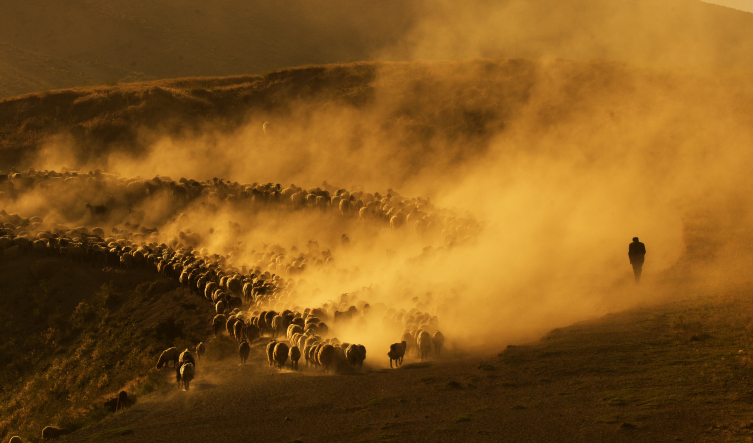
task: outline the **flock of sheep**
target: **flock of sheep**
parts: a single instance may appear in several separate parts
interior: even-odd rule
[[[93,221],[112,215],[127,216],[136,224],[141,224],[146,216],[145,201],[155,197],[169,197],[176,214],[190,205],[199,204],[209,211],[216,210],[220,204],[238,208],[292,210],[312,210],[335,213],[340,216],[387,225],[394,229],[408,227],[421,236],[438,237],[447,248],[474,240],[481,230],[481,225],[470,216],[460,217],[451,210],[436,208],[428,198],[406,198],[390,188],[386,193],[366,193],[359,189],[347,190],[333,186],[324,181],[321,186],[305,189],[292,184],[287,187],[277,184],[242,184],[215,178],[204,182],[182,178],[177,182],[168,177],[157,176],[152,179],[127,178],[97,170],[86,173],[71,171],[58,172],[30,170],[0,174],[0,201],[17,199],[25,194],[38,190],[57,195],[85,195],[91,200],[70,214],[81,216],[85,207]],[[192,246],[190,239],[183,239],[185,245]]]
[[[0,175],[0,207],[6,208],[34,193],[46,196],[50,209],[27,218],[0,208],[0,262],[16,259],[24,255],[55,256],[101,268],[117,267],[138,272],[150,270],[167,279],[174,279],[187,291],[213,305],[216,316],[207,320],[214,335],[226,334],[238,343],[238,355],[243,365],[249,359],[254,343],[264,347],[268,364],[282,370],[289,363],[291,370],[298,370],[302,357],[308,367],[336,373],[360,369],[366,359],[366,346],[341,340],[334,335],[377,323],[401,338],[386,350],[391,368],[400,366],[407,354],[423,360],[432,352],[440,355],[445,339],[437,316],[424,312],[436,304],[416,302],[410,310],[389,307],[367,288],[345,294],[311,309],[298,306],[298,296],[311,290],[303,276],[308,272],[333,268],[333,253],[311,240],[302,249],[268,244],[259,250],[214,254],[208,250],[201,235],[188,229],[169,236],[158,228],[145,226],[150,199],[167,199],[170,203],[171,222],[180,224],[183,210],[194,204],[211,214],[223,205],[273,211],[319,211],[363,223],[381,223],[397,231],[409,226],[415,235],[437,238],[445,250],[476,239],[482,226],[470,217],[460,217],[448,210],[437,209],[427,198],[404,198],[390,189],[386,194],[340,190],[324,182],[321,187],[307,189],[269,184],[241,184],[215,179],[203,182],[181,179],[177,182],[165,177],[127,179],[98,171],[86,173],[30,170]],[[157,358],[159,370],[172,362],[177,383],[187,391],[196,375],[197,362],[206,351],[206,344],[200,343],[193,349],[168,348]],[[43,432],[44,438],[55,438],[67,431],[48,426]],[[44,220],[75,221],[77,228]],[[78,195],[77,200],[55,199],[54,195]],[[111,400],[116,410],[126,401],[125,397]],[[348,235],[342,234],[342,246],[349,243]],[[111,229],[97,227],[109,223]]]

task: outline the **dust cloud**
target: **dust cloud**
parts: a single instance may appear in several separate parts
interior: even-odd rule
[[[395,58],[530,57],[539,61],[386,63],[377,65],[372,100],[363,106],[315,105],[291,97],[288,115],[248,114],[246,126],[229,134],[208,125],[183,136],[163,136],[153,131],[143,137],[155,140],[143,157],[113,154],[102,164],[71,165],[65,162],[76,148],[62,142],[48,146],[39,160],[40,168],[101,168],[124,177],[218,178],[241,183],[276,183],[309,187],[323,186],[412,197],[427,197],[447,217],[464,217],[481,225],[480,233],[461,245],[447,245],[440,234],[428,237],[341,217],[335,212],[288,212],[223,205],[211,211],[199,203],[177,209],[169,199],[150,198],[140,207],[142,224],[158,226],[165,239],[191,231],[201,235],[197,247],[232,256],[235,265],[251,262],[255,253],[272,244],[303,250],[310,240],[333,253],[335,270],[302,274],[293,303],[302,307],[336,303],[346,293],[346,303],[419,310],[438,316],[450,349],[490,348],[533,338],[549,329],[616,310],[656,303],[709,276],[701,270],[739,269],[740,249],[728,248],[746,238],[733,228],[714,232],[713,227],[746,225],[751,198],[738,192],[751,186],[753,91],[738,73],[711,74],[692,70],[699,65],[717,68],[740,48],[736,45],[722,54],[714,44],[726,37],[691,45],[691,32],[707,24],[701,8],[688,7],[662,32],[652,12],[607,3],[590,9],[577,2],[540,5],[513,1],[485,10],[486,2],[473,2],[461,8],[439,1],[410,37],[392,50]],[[340,340],[363,343],[377,355],[400,339],[400,328],[380,318],[369,318],[367,323],[344,326],[336,332]],[[637,235],[648,247],[643,283],[636,287],[627,258],[627,245]],[[27,215],[49,204],[49,195],[25,198],[7,206]],[[674,271],[690,258],[704,264],[680,275]],[[630,42],[618,37],[636,24],[653,32],[631,34]],[[553,60],[561,56],[574,59],[609,58],[633,63]],[[594,26],[579,30],[572,9]],[[651,6],[658,10],[674,7],[669,1]],[[340,245],[341,234],[349,235],[351,246]],[[533,17],[542,19],[538,27],[526,27]],[[85,212],[65,216],[85,222]],[[655,66],[684,65],[675,71]],[[741,280],[738,275],[726,275],[726,282]]]
[[[664,0],[660,1],[632,0],[621,2],[582,0],[561,1],[551,0],[532,2],[521,0],[492,1],[476,0],[461,3],[441,0],[425,2],[422,18],[394,45],[383,48],[376,54],[379,59],[426,60],[457,60],[471,57],[598,60],[609,60],[656,68],[689,68],[697,70],[727,71],[753,68],[750,58],[745,56],[753,49],[751,30],[753,15],[694,0]]]

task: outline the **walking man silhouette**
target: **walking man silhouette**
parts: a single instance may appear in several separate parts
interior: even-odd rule
[[[640,283],[640,279],[645,256],[646,252],[645,245],[639,241],[638,237],[634,237],[632,243],[630,243],[628,255],[632,266],[634,271],[635,279],[636,283]]]

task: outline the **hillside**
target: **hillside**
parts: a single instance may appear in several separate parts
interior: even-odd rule
[[[180,391],[170,383],[152,394],[140,396],[136,405],[67,436],[60,441],[168,441],[181,431],[185,441],[236,441],[251,435],[260,440],[317,442],[340,441],[633,441],[650,442],[743,440],[751,436],[751,389],[746,383],[752,362],[749,347],[751,341],[750,286],[722,293],[683,286],[681,301],[614,314],[554,330],[537,342],[512,344],[498,354],[456,351],[446,356],[435,356],[423,363],[409,356],[400,370],[379,369],[373,360],[358,375],[331,376],[303,366],[303,372],[269,369],[259,343],[254,347],[252,359],[243,367],[234,356],[204,362],[190,392]],[[20,433],[25,439],[35,436],[39,426]],[[171,375],[163,373],[161,377],[167,383]]]
[[[270,148],[289,163],[304,155],[316,159],[321,145],[341,156],[356,152],[373,162],[391,165],[390,185],[402,185],[417,173],[452,173],[482,158],[502,141],[509,147],[540,133],[556,138],[585,129],[589,118],[597,117],[599,131],[625,133],[643,110],[660,118],[677,118],[665,129],[683,144],[689,137],[684,125],[698,125],[704,106],[732,116],[724,124],[745,125],[751,118],[749,88],[742,75],[708,76],[677,72],[647,70],[617,63],[560,61],[544,63],[525,60],[481,60],[461,62],[361,63],[293,68],[261,76],[177,79],[42,92],[0,101],[0,169],[80,167],[118,169],[107,158],[114,155],[145,163],[167,138],[173,145],[173,153],[219,146],[224,158],[262,150],[267,161]],[[178,174],[210,174],[241,178],[227,163],[234,160],[223,158],[219,161],[201,163],[212,170],[200,172],[193,167]],[[307,179],[319,181],[326,176],[350,181],[334,168],[320,167],[315,160]],[[267,180],[288,180],[292,172],[272,161],[278,177]],[[665,140],[625,140],[611,148],[614,153],[623,149],[620,143],[654,144]],[[265,121],[272,123],[270,138],[261,127]],[[375,179],[373,172],[361,171],[364,178]]]
[[[157,363],[155,355],[170,346],[192,347],[209,334],[207,320],[212,310],[176,289],[177,284],[145,272],[128,272],[112,268],[100,269],[58,258],[30,255],[11,262],[5,260],[0,268],[0,333],[3,338],[0,348],[0,397],[2,401],[0,432],[4,440],[9,431],[37,436],[49,420],[76,427],[104,416],[103,402],[124,388],[136,396],[150,392],[165,382],[148,371]]]
[[[224,0],[210,5],[203,2],[145,1],[81,1],[63,3],[32,1],[23,4],[5,3],[0,9],[0,98],[42,90],[101,84],[139,79],[250,74],[263,73],[289,66],[368,59],[371,53],[403,34],[414,16],[411,5],[387,1],[327,1],[274,3],[255,1]]]
[[[352,1],[334,0],[269,2],[229,0],[213,2],[161,0],[157,1],[83,0],[62,3],[34,0],[21,3],[7,2],[0,6],[0,98],[47,90],[143,80],[181,77],[262,74],[291,66],[377,60],[459,60],[474,57],[507,58],[565,58],[582,60],[603,59],[655,67],[698,67],[723,70],[753,68],[747,54],[752,53],[751,14],[692,0],[633,0],[620,3],[584,0],[531,2],[476,0],[459,6],[451,2]]]

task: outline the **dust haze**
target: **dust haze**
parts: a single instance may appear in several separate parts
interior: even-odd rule
[[[753,121],[752,92],[737,64],[726,74],[709,74],[737,56],[740,44],[721,45],[732,31],[716,29],[707,41],[695,41],[693,34],[708,27],[707,5],[682,8],[675,2],[651,3],[654,9],[681,8],[671,24],[657,22],[653,8],[571,2],[542,5],[511,1],[495,7],[477,1],[459,8],[451,2],[437,2],[399,43],[378,53],[376,58],[409,60],[525,57],[534,61],[417,62],[419,68],[403,69],[400,63],[379,63],[373,83],[373,100],[362,106],[310,103],[290,97],[290,114],[265,115],[262,111],[250,112],[242,129],[228,133],[209,124],[181,137],[144,129],[143,137],[152,141],[145,155],[112,154],[103,161],[72,165],[76,147],[61,138],[46,146],[36,163],[36,169],[101,169],[124,177],[217,178],[240,183],[276,183],[312,188],[326,183],[335,189],[428,198],[444,217],[462,217],[480,225],[479,234],[458,245],[447,244],[442,235],[422,236],[407,228],[395,230],[339,216],[336,211],[291,213],[222,204],[213,213],[197,202],[178,209],[168,198],[152,197],[134,211],[143,211],[142,225],[157,226],[165,241],[189,230],[202,238],[196,247],[231,256],[236,265],[253,263],[255,253],[272,244],[303,250],[310,240],[333,253],[335,266],[324,272],[306,271],[292,304],[312,308],[349,294],[348,305],[361,301],[396,309],[414,308],[437,315],[450,349],[490,348],[532,339],[547,330],[617,310],[661,302],[715,275],[715,285],[737,284],[744,278],[736,271],[747,257],[736,247],[748,237],[733,227],[747,224],[751,198],[739,191],[749,189]],[[4,204],[7,211],[69,223],[87,223],[84,203],[101,204],[105,198],[82,189],[76,196],[55,196],[52,188]],[[343,341],[364,343],[377,356],[399,339],[400,329],[375,317],[365,327],[345,326],[334,333]],[[635,235],[648,246],[643,283],[634,285],[626,247]],[[528,63],[519,90],[499,90],[511,64]],[[496,116],[480,119],[490,108],[484,97],[514,97],[495,104]],[[689,247],[698,244],[698,235],[710,244],[711,253],[702,255]],[[443,124],[432,128],[418,121],[429,111]],[[350,236],[350,247],[339,243],[342,233]],[[702,265],[682,268],[692,258]],[[127,213],[111,223],[123,223]]]

